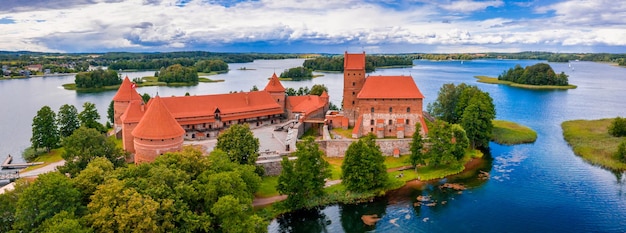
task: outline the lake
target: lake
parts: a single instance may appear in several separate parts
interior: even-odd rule
[[[578,85],[578,89],[553,91],[520,89],[507,86],[477,83],[473,76],[484,75],[496,76],[516,64],[531,65],[541,61],[531,60],[476,60],[472,61],[415,61],[414,66],[410,68],[380,69],[369,75],[412,75],[425,97],[425,103],[433,103],[441,86],[446,83],[468,83],[490,93],[496,107],[497,119],[514,121],[530,127],[538,132],[537,143],[513,146],[491,145],[490,155],[483,170],[490,172],[491,178],[483,181],[472,174],[435,182],[422,187],[407,187],[370,203],[355,205],[332,205],[313,212],[295,213],[274,220],[268,228],[269,232],[363,232],[367,231],[388,232],[626,232],[626,180],[623,176],[589,164],[575,155],[562,137],[561,122],[573,119],[593,119],[626,116],[626,69],[602,63],[572,62],[573,71],[566,63],[550,63],[556,72],[567,72],[571,84]],[[8,154],[17,155],[30,144],[32,118],[42,106],[48,105],[56,112],[62,104],[74,104],[81,112],[84,101],[95,103],[104,123],[106,118],[106,110],[115,92],[79,93],[63,89],[60,85],[73,82],[74,76],[50,76],[27,79],[13,80],[0,80],[0,160]],[[302,64],[302,59],[258,60],[252,63],[229,64],[231,71],[226,74],[210,76],[211,80],[224,78],[225,82],[200,84],[190,87],[140,87],[137,92],[165,96],[191,94],[225,93],[231,91],[248,91],[255,85],[262,90],[271,75]],[[342,73],[325,73],[322,77],[300,82],[283,82],[283,86],[296,88],[324,83],[328,88],[331,101],[340,107],[342,91]],[[447,181],[463,183],[469,188],[461,193],[442,190],[437,185]],[[445,202],[436,206],[414,206],[418,195],[429,195],[440,203]],[[365,226],[360,219],[363,214],[377,214],[383,218],[373,227]],[[131,78],[154,75],[152,71],[123,73]],[[241,67],[255,70],[237,70]]]

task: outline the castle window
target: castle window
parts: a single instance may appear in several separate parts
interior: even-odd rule
[[[407,107],[407,113],[410,113],[410,107]]]
[[[374,113],[375,111],[374,107],[371,107],[371,113]]]
[[[355,92],[352,92],[353,97],[355,94]]]
[[[370,128],[370,131],[373,132],[373,128]]]
[[[389,107],[389,112],[391,113],[393,109],[391,108],[393,107]]]
[[[406,125],[409,125],[410,122],[409,119],[406,119],[405,122]]]
[[[391,119],[387,122],[390,122],[387,124],[392,125],[393,120]]]
[[[356,104],[355,103],[355,101],[352,101],[352,105]]]
[[[374,120],[372,120],[374,119],[370,120],[370,125],[374,125]]]
[[[352,82],[352,86],[355,86],[355,82]]]

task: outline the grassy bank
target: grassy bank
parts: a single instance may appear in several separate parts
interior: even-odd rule
[[[566,121],[561,124],[563,131],[563,135],[565,139],[572,148],[575,154],[592,164],[613,170],[626,170],[626,164],[619,161],[614,155],[620,142],[626,139],[623,137],[614,137],[608,134],[608,127],[614,119],[612,118],[608,119],[590,120],[578,120]]]
[[[55,149],[52,149],[49,153],[43,154],[37,157],[37,158],[29,162],[43,162],[43,164],[38,165],[30,166],[26,168],[21,171],[22,172],[30,171],[36,169],[49,165],[51,163],[58,162],[62,160],[61,154],[63,154],[65,150],[64,148],[59,148]]]
[[[220,79],[211,79],[204,77],[199,77],[199,82],[209,83],[218,82],[223,82],[226,80]]]
[[[512,122],[500,120],[492,120],[494,126],[491,140],[499,144],[507,145],[511,145],[527,143],[532,143],[536,141],[537,135],[535,131],[525,126]]]
[[[492,84],[502,84],[511,86],[516,87],[528,89],[550,90],[555,89],[574,89],[578,87],[575,85],[560,86],[552,85],[535,85],[521,84],[508,81],[501,80],[497,80],[499,79],[495,77],[481,76],[473,76],[478,79],[478,82]]]

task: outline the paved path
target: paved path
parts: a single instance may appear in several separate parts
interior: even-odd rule
[[[65,163],[64,159],[60,161],[51,163],[43,167],[35,169],[25,172],[20,172],[20,177],[32,177],[37,176],[41,174],[53,171],[56,171],[56,168],[65,164]],[[0,187],[0,194],[2,194],[7,191],[10,191],[14,189],[14,182],[12,182],[7,185]]]

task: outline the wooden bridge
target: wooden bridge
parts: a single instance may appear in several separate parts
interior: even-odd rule
[[[1,169],[20,168],[27,168],[25,167],[42,164],[45,162],[22,163],[20,164],[11,164],[12,160],[12,156],[9,154],[1,166]]]

